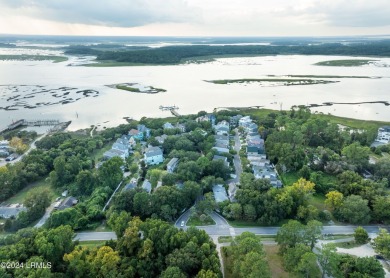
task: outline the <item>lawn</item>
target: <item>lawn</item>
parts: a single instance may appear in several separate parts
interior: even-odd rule
[[[352,241],[342,242],[334,243],[335,246],[341,248],[349,249],[357,247],[364,245],[365,244],[356,243],[355,240],[350,240]]]
[[[113,142],[112,143],[111,141],[106,144],[100,149],[95,150],[91,156],[95,161],[99,161],[103,156],[103,154],[107,151],[111,149]]]
[[[233,241],[233,237],[231,236],[222,236],[218,237],[218,242],[221,243],[231,243]]]
[[[278,278],[291,277],[298,277],[293,274],[286,272],[283,267],[282,263],[282,259],[278,254],[279,247],[276,245],[263,245],[264,250],[266,254],[266,256],[271,273],[272,277]]]
[[[45,189],[49,190],[52,194],[52,200],[53,202],[56,197],[60,196],[60,194],[56,192],[54,188],[50,183],[47,178],[45,178],[41,180],[33,183],[29,185],[20,191],[12,197],[11,197],[7,200],[3,202],[7,204],[23,203],[26,197],[32,190],[39,189]]]
[[[323,211],[323,210],[327,209],[325,203],[324,203],[326,198],[325,197],[324,195],[318,194],[313,194],[309,199],[309,204],[315,206],[319,211]]]
[[[283,185],[288,186],[289,186],[296,182],[300,177],[298,173],[296,172],[289,172],[280,175]]]
[[[223,277],[226,278],[234,278],[233,274],[229,271],[228,266],[233,266],[234,262],[231,257],[225,255],[225,249],[226,251],[227,247],[221,247],[221,254],[223,262],[223,267],[224,265],[223,271],[224,273]]]
[[[104,245],[106,241],[100,241],[96,240],[98,241],[85,241],[79,242],[79,245],[85,247],[91,248],[100,247]]]
[[[198,215],[194,213],[195,214],[192,214],[190,218],[186,224],[188,226],[202,226],[213,225],[217,224],[215,222],[211,217],[207,215],[204,221],[201,220]]]

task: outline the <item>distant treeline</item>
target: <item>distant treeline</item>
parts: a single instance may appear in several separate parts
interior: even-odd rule
[[[149,64],[175,64],[183,62],[186,59],[207,56],[236,55],[331,55],[366,56],[390,56],[390,40],[385,40],[381,41],[377,41],[361,43],[346,44],[338,43],[328,43],[312,45],[308,44],[304,45],[235,45],[213,46],[203,45],[181,46],[172,46],[157,48],[138,49],[135,47],[131,49],[110,51],[103,51],[103,49],[98,49],[86,46],[72,46],[67,51],[68,54],[88,54],[97,55],[97,60],[103,61],[107,60],[119,62]]]

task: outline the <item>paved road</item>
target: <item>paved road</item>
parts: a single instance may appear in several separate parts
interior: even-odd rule
[[[204,230],[211,236],[231,236],[231,230],[233,230],[236,235],[240,235],[242,233],[246,231],[251,232],[258,235],[276,235],[276,234],[280,227],[257,227],[237,228],[233,228],[229,226],[221,225],[214,225],[210,226],[206,226],[198,227],[199,229]],[[78,233],[76,238],[81,241],[92,240],[103,240],[116,239],[116,236],[114,232],[84,232],[82,233]],[[324,226],[321,234],[352,234],[357,227],[358,226]],[[385,228],[389,230],[390,227],[378,226],[362,226],[370,233],[377,233],[379,230],[379,228]],[[174,224],[177,228],[183,228],[179,226],[181,225],[177,226],[181,218]],[[184,229],[188,229],[187,225]]]
[[[75,240],[84,241],[89,241],[104,240],[117,239],[117,237],[115,233],[113,232],[82,232],[76,234]]]
[[[52,211],[53,211],[54,207],[57,202],[55,202],[51,204],[46,210],[45,214],[43,216],[40,220],[34,227],[39,228],[43,226],[46,222],[47,220],[50,216]]]

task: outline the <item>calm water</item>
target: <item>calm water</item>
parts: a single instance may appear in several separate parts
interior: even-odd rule
[[[311,104],[320,104],[324,102],[345,102],[390,101],[390,68],[373,65],[358,67],[335,67],[313,66],[315,62],[337,59],[353,59],[352,57],[312,56],[300,56],[273,56],[242,58],[225,58],[205,64],[194,64],[171,66],[151,66],[102,68],[66,66],[71,63],[76,63],[78,59],[74,57],[68,61],[61,63],[23,61],[0,61],[0,85],[39,85],[58,88],[64,86],[76,88],[81,90],[88,89],[99,91],[98,97],[80,99],[76,102],[64,105],[60,104],[32,109],[22,109],[15,111],[0,110],[1,127],[19,118],[34,119],[58,119],[62,121],[73,121],[69,129],[74,130],[96,124],[103,126],[111,126],[125,122],[123,117],[131,117],[139,120],[142,116],[157,117],[171,116],[169,112],[159,111],[159,105],[177,105],[181,114],[195,113],[201,110],[211,111],[218,107],[236,107],[259,106],[275,109],[289,109],[292,105]],[[258,84],[240,84],[220,85],[204,82],[204,80],[222,79],[261,78],[270,75],[292,75],[330,75],[383,77],[379,79],[329,79],[341,81],[337,83],[296,86],[277,86],[263,87]],[[336,105],[329,107],[311,108],[316,111],[354,118],[386,121],[390,121],[390,107],[382,104],[363,104],[359,105]],[[105,87],[117,83],[134,83],[166,89],[168,92],[157,94],[138,94]],[[379,58],[380,62],[390,66],[390,58]],[[58,50],[46,50],[45,54],[58,54]],[[4,97],[0,102],[0,106],[6,106],[8,101]]]

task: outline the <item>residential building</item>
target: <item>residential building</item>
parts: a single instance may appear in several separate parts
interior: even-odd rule
[[[195,119],[198,122],[210,122],[214,127],[216,120],[216,116],[213,114],[206,114],[208,115],[201,116]]]
[[[229,136],[225,135],[215,135],[214,138],[215,136],[216,143],[220,143],[224,144],[228,146],[229,144]]]
[[[156,165],[162,163],[164,159],[162,150],[158,147],[148,147],[145,151],[144,155],[145,163],[148,165]]]
[[[5,149],[0,149],[0,157],[5,157],[9,156],[9,152]]]
[[[187,132],[186,131],[186,126],[183,124],[179,124],[178,122],[175,126],[175,128],[179,129],[181,133]]]
[[[251,120],[250,116],[244,116],[246,117],[241,117],[243,118],[239,119],[239,126],[245,127],[249,126],[252,122],[252,118]]]
[[[215,133],[218,135],[228,135],[230,130],[230,126],[228,122],[226,121],[222,121],[215,125],[214,127]]]
[[[163,129],[174,129],[175,128],[170,122],[166,122],[163,126]]]
[[[219,160],[223,161],[223,162],[226,167],[229,167],[229,163],[227,159],[228,158],[224,156],[214,155],[213,157],[213,161],[217,161]]]
[[[137,129],[138,131],[143,133],[143,137],[145,138],[149,138],[150,136],[150,134],[151,130],[144,125],[139,124],[138,126],[137,124]]]
[[[213,186],[213,191],[215,200],[217,203],[222,202],[228,200],[229,200],[225,187],[221,184],[218,184]]]
[[[167,167],[167,172],[169,173],[173,173],[177,166],[179,162],[179,159],[177,158],[173,158],[168,162]]]
[[[135,139],[140,141],[143,140],[144,136],[143,133],[136,129],[131,129],[128,134]]]
[[[134,178],[133,177],[127,185],[126,183],[126,185],[123,189],[122,191],[126,191],[128,190],[135,189],[137,186],[137,180]]]
[[[72,207],[78,203],[78,200],[75,198],[71,196],[70,196],[66,198],[56,207],[55,205],[55,209],[62,210]]]
[[[123,159],[124,160],[128,157],[128,153],[125,152],[121,150],[115,149],[111,149],[107,151],[103,154],[103,159],[108,160],[114,157],[119,157]]]
[[[229,149],[227,145],[219,143],[216,143],[214,147],[211,149],[215,149],[218,153],[229,153]]]
[[[117,142],[113,144],[112,148],[113,150],[117,150],[121,151],[125,153],[125,154],[126,159],[129,155],[129,150],[130,146],[128,143],[127,145],[120,143]]]
[[[156,136],[155,139],[161,144],[163,144],[165,140],[168,136],[165,134],[164,134],[160,136]]]
[[[246,151],[248,156],[249,155],[263,154],[265,153],[264,144],[247,144]]]
[[[150,194],[152,189],[152,186],[150,182],[149,181],[145,179],[142,185],[142,187],[146,192]]]
[[[230,119],[230,126],[235,127],[237,127],[240,119],[244,116],[240,115],[234,115],[236,116],[231,116]]]
[[[386,144],[390,143],[390,126],[383,126],[378,129],[378,133],[376,141]]]
[[[9,141],[5,140],[1,140],[3,141],[0,141],[0,149],[4,149],[8,150],[9,146]]]

